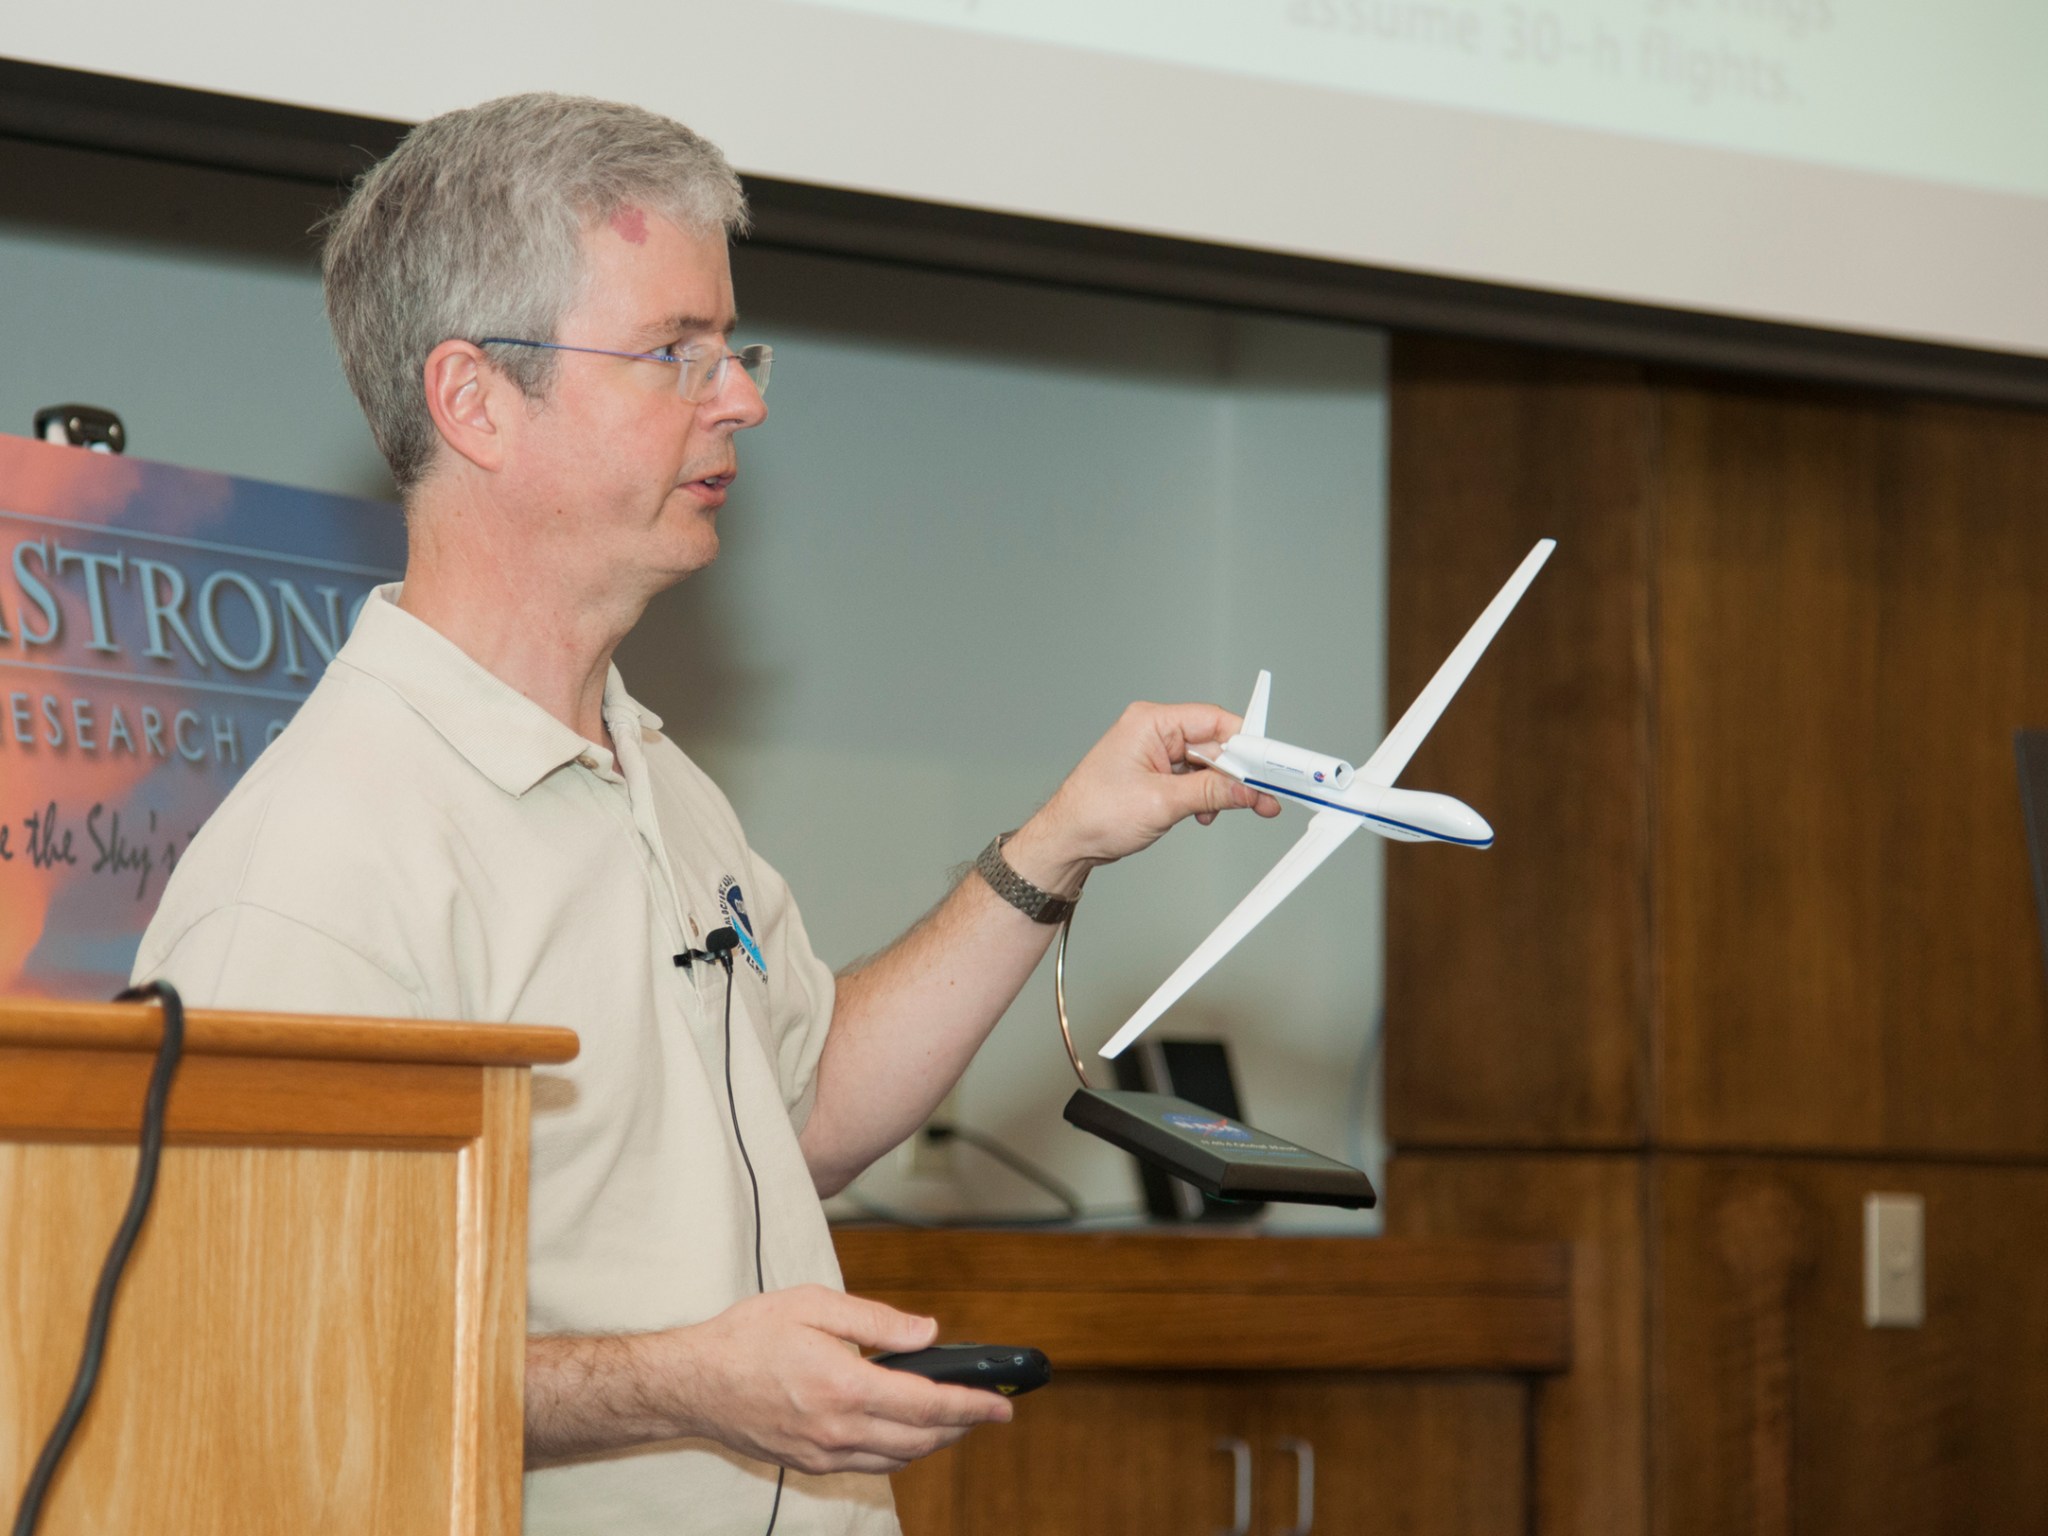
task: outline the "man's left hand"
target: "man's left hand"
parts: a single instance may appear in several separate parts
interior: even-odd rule
[[[1188,759],[1190,748],[1212,756],[1242,727],[1241,717],[1210,704],[1132,704],[1073,770],[1052,798],[1005,846],[1005,858],[1026,878],[1054,893],[1074,894],[1091,868],[1114,861],[1149,846],[1177,822],[1191,816],[1206,825],[1222,810],[1249,808],[1266,818],[1279,815],[1279,801]]]

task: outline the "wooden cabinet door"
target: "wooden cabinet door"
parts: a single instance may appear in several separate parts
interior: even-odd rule
[[[1218,1443],[1236,1437],[1255,1455],[1255,1397],[1247,1394],[1243,1377],[1202,1373],[1068,1372],[1045,1392],[1020,1400],[1012,1425],[979,1428],[961,1445],[897,1474],[895,1488],[906,1536],[1210,1536],[1233,1528],[1236,1467]]]
[[[1527,1516],[1529,1387],[1515,1377],[1298,1374],[1258,1377],[1257,1513],[1253,1536],[1521,1536]]]
[[[960,1446],[908,1469],[894,1480],[905,1536],[1223,1536],[1238,1526],[1239,1468],[1229,1445],[1243,1444],[1249,1451],[1250,1536],[1522,1536],[1528,1509],[1530,1388],[1516,1377],[1316,1373],[1073,1373],[1062,1375],[1055,1389],[1021,1401],[1012,1425],[979,1429]]]

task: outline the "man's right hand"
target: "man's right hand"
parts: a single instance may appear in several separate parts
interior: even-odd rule
[[[714,1439],[749,1456],[812,1473],[843,1471],[888,1473],[956,1442],[977,1424],[1010,1420],[1011,1404],[1000,1395],[936,1383],[867,1363],[848,1344],[889,1352],[924,1348],[936,1340],[936,1322],[817,1284],[747,1298],[705,1323],[671,1332],[678,1384],[691,1408],[689,1432]]]
[[[957,1441],[977,1424],[1010,1420],[1011,1403],[997,1394],[941,1384],[865,1362],[852,1346],[891,1351],[922,1349],[936,1340],[936,1322],[818,1285],[807,1285],[744,1299],[705,1322],[651,1334],[600,1339],[536,1338],[528,1341],[528,1460],[683,1437],[709,1438],[751,1457],[811,1473],[845,1471],[888,1473]]]

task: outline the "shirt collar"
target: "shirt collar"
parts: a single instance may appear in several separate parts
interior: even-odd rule
[[[506,793],[519,798],[561,766],[589,756],[608,761],[607,749],[588,740],[482,666],[443,634],[398,606],[399,582],[374,588],[337,660],[385,684],[441,734],[469,763]],[[635,720],[644,731],[660,731],[662,719],[628,695],[616,667],[609,667],[602,708],[613,734]]]

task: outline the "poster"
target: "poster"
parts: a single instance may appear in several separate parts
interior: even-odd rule
[[[182,849],[311,690],[374,586],[399,576],[405,547],[398,507],[0,435],[0,993],[106,999],[125,985],[139,940]]]

